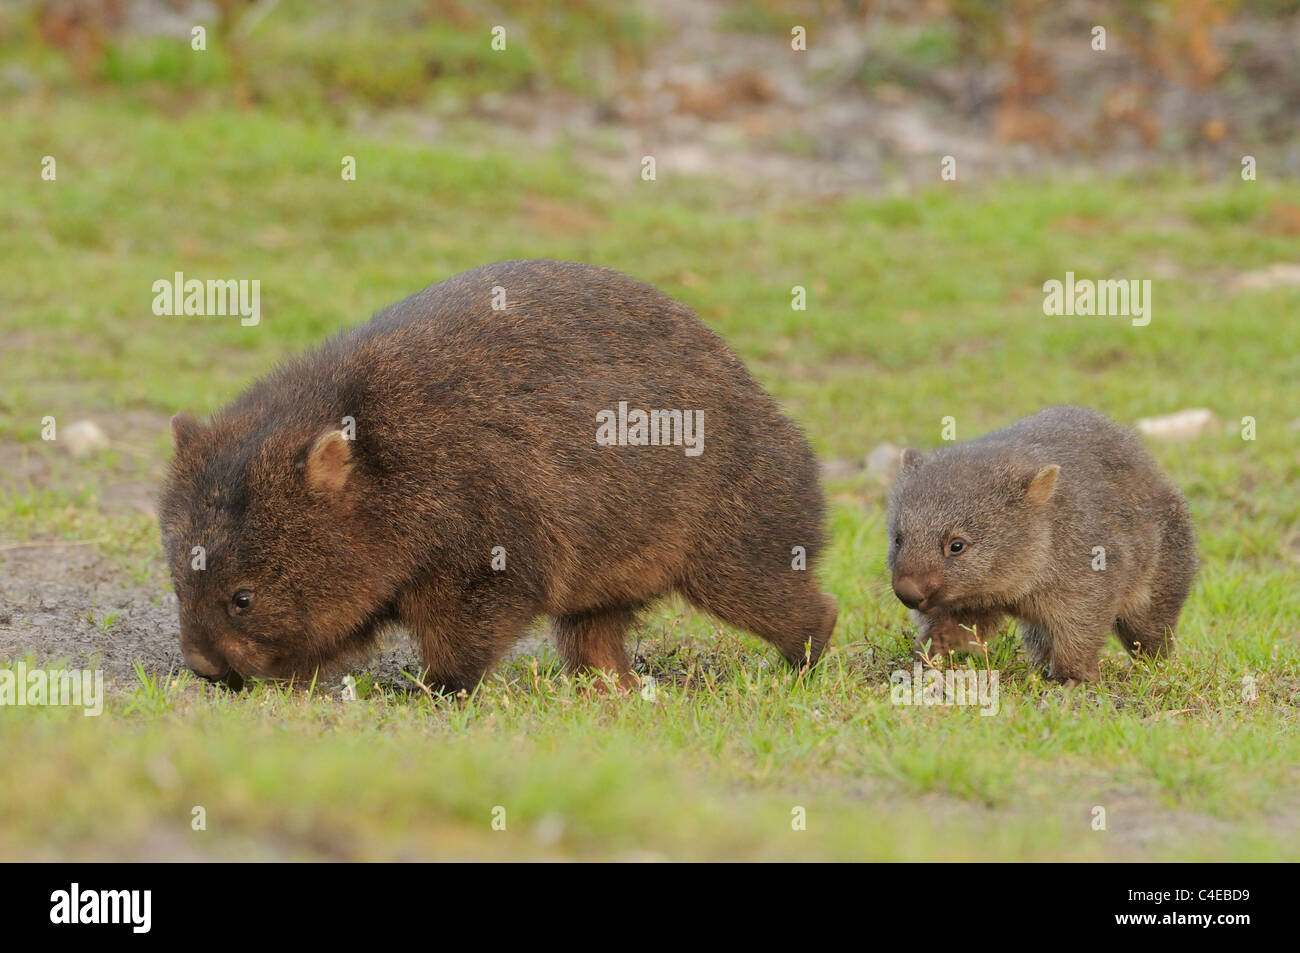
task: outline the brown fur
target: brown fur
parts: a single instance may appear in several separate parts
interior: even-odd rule
[[[974,629],[981,641],[996,633],[1007,615],[1019,620],[1028,658],[1059,681],[1096,680],[1101,647],[1112,629],[1132,655],[1164,656],[1171,650],[1176,624],[1197,567],[1195,536],[1183,497],[1164,477],[1134,435],[1098,413],[1077,407],[1054,407],[972,441],[923,455],[905,450],[902,471],[890,499],[888,562],[896,594],[910,609],[918,627],[917,647],[935,653],[973,650]],[[1104,547],[1106,569],[1093,569],[1094,547]],[[965,544],[958,555],[948,550],[955,537]]]
[[[172,422],[176,454],[161,500],[160,521],[180,607],[181,639],[187,662],[204,676],[302,676],[369,650],[380,627],[397,622],[410,628],[432,684],[447,690],[471,689],[539,614],[552,616],[557,647],[569,670],[602,669],[625,677],[630,669],[622,640],[638,606],[674,590],[713,615],[773,642],[792,665],[819,658],[837,616],[833,598],[819,592],[811,570],[823,544],[823,506],[816,461],[804,438],[726,347],[687,307],[617,272],[571,262],[519,261],[484,266],[425,289],[262,379],[205,425],[184,414]],[[631,408],[703,411],[705,451],[688,457],[681,446],[598,446],[596,412],[617,409],[620,400]],[[190,569],[194,546],[206,547],[207,569]],[[792,569],[792,547],[807,549],[807,570]],[[492,569],[493,547],[506,548],[506,571]],[[505,288],[506,310],[491,309],[495,286]],[[339,434],[344,417],[355,417],[355,440]]]

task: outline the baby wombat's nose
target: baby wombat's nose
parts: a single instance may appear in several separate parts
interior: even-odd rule
[[[923,577],[909,576],[901,576],[894,579],[893,586],[896,595],[901,602],[910,609],[916,609],[938,589],[939,585],[938,579],[932,576]]]

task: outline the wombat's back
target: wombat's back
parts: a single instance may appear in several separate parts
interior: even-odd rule
[[[969,442],[968,447],[993,454],[1010,454],[1027,463],[1045,465],[1060,464],[1064,483],[1085,494],[1090,490],[1117,492],[1126,496],[1143,497],[1175,490],[1163,475],[1134,432],[1121,426],[1099,412],[1078,406],[1063,405],[1048,408]]]
[[[458,544],[480,559],[483,543],[550,553],[547,563],[661,576],[667,585],[688,553],[705,551],[733,525],[762,523],[772,546],[787,554],[795,543],[816,551],[821,545],[822,504],[814,455],[803,437],[724,344],[688,308],[650,287],[612,270],[576,263],[539,260],[495,263],[455,276],[403,300],[258,383],[225,413],[261,435],[294,431],[299,443],[346,417],[355,419],[357,464],[377,486],[375,517],[423,522],[445,550]],[[625,410],[693,412],[702,426],[700,453],[689,456],[686,446],[605,446],[597,443],[598,413],[618,414]],[[448,540],[466,528],[465,513],[476,517],[474,540]]]

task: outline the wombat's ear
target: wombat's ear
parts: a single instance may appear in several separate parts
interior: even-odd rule
[[[305,466],[306,479],[309,485],[322,491],[335,492],[341,489],[346,482],[352,467],[350,444],[341,430],[332,430],[321,435],[315,442],[308,454]]]
[[[921,452],[913,448],[909,447],[903,450],[900,456],[900,473],[908,472],[919,467],[922,461],[922,456]]]
[[[174,451],[179,453],[200,434],[202,426],[192,414],[182,412],[173,416],[170,421],[170,429]]]
[[[1034,505],[1044,503],[1051,498],[1060,469],[1059,465],[1054,464],[1041,468],[1026,484],[1024,500],[1027,504]]]

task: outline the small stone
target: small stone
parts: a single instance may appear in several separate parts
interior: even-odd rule
[[[1136,429],[1143,434],[1160,440],[1186,440],[1196,438],[1213,429],[1217,424],[1217,419],[1211,410],[1204,408],[1182,410],[1174,413],[1139,419],[1136,423]]]
[[[553,847],[559,844],[563,837],[566,827],[565,819],[557,813],[548,813],[539,819],[534,828],[533,834],[536,840],[542,845],[548,847]]]
[[[1292,263],[1275,263],[1263,269],[1242,273],[1233,278],[1228,286],[1235,291],[1261,291],[1279,287],[1300,287],[1300,264]]]
[[[23,94],[31,92],[38,86],[37,76],[29,70],[17,64],[7,64],[0,72],[0,85],[15,93]]]
[[[108,438],[101,428],[92,421],[82,420],[71,424],[57,432],[57,442],[76,458],[82,458],[108,448]]]
[[[892,481],[897,475],[899,469],[902,450],[903,449],[888,441],[877,444],[867,455],[864,462],[868,474],[883,479]]]
[[[847,460],[832,460],[821,463],[821,474],[823,479],[839,479],[851,477],[857,473],[860,468],[855,462]]]

